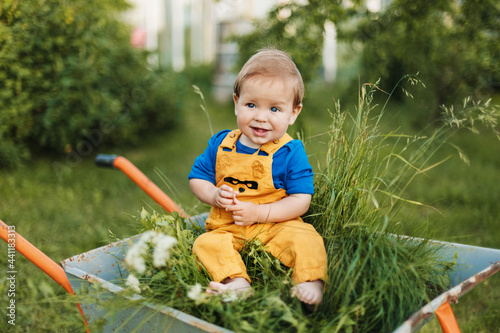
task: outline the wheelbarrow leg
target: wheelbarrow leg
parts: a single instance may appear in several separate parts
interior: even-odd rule
[[[7,226],[4,222],[0,220],[0,237],[10,245],[11,243],[15,249],[49,276],[63,287],[66,291],[72,295],[75,295],[67,277],[62,267],[60,266],[19,234]],[[79,304],[77,302],[77,305],[82,316],[88,333],[90,332],[87,321]]]

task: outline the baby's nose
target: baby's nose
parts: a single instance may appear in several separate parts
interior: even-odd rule
[[[267,113],[264,111],[259,110],[259,111],[255,113],[254,119],[257,121],[262,121],[260,122],[267,121]]]

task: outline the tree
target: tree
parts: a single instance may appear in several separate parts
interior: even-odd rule
[[[460,2],[455,0],[419,1],[395,0],[379,12],[371,12],[363,5],[363,1],[348,1],[314,0],[303,4],[291,3],[278,6],[271,10],[266,21],[257,23],[255,31],[247,35],[237,38],[242,62],[262,46],[271,45],[284,49],[290,53],[307,81],[319,73],[322,52],[324,24],[327,20],[336,23],[338,40],[349,43],[362,42],[360,75],[363,81],[374,82],[380,78],[384,89],[392,89],[403,75],[417,73],[428,88],[423,98],[431,105],[435,106],[433,114],[440,105],[458,103],[466,96],[472,95],[478,99],[490,94],[500,82],[500,4],[493,0],[464,0]]]
[[[482,99],[491,94],[500,78],[500,45],[496,42],[500,36],[500,5],[493,1],[477,1],[465,0],[460,3],[454,0],[442,0],[431,2],[395,0],[381,14],[364,17],[353,34],[345,34],[363,42],[364,46],[362,57],[362,74],[369,80],[375,80],[381,76],[384,87],[393,87],[404,74],[417,73],[427,86],[422,96],[431,105],[435,106],[429,116],[436,117],[439,106],[460,103],[467,96],[472,96],[477,99]]]
[[[337,23],[342,22],[353,15],[360,6],[361,0],[352,1],[353,7],[347,8],[342,5],[342,1],[333,1],[311,0],[304,4],[292,2],[278,5],[269,11],[267,19],[255,23],[255,28],[251,33],[235,37],[239,47],[239,58],[238,67],[241,68],[248,58],[261,48],[270,47],[276,47],[286,51],[292,58],[297,65],[305,81],[309,81],[319,74],[322,56],[323,37],[325,22],[329,21]]]

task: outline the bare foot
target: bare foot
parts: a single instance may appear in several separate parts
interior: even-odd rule
[[[245,278],[237,277],[235,278],[226,278],[221,282],[217,282],[213,281],[209,283],[209,287],[207,289],[207,293],[212,294],[218,294],[223,295],[223,301],[227,302],[234,301],[240,298],[244,298],[252,294],[252,289],[250,284]]]
[[[291,292],[293,296],[297,297],[300,301],[306,304],[315,306],[321,304],[323,296],[323,288],[324,284],[322,280],[316,280],[314,281],[309,281],[301,283],[292,288]]]

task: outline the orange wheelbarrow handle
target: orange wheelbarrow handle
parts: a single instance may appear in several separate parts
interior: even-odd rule
[[[74,292],[66,275],[64,269],[15,231],[15,227],[10,227],[0,220],[0,237],[7,242],[9,246],[11,246],[44,272],[63,287],[66,291],[74,296]],[[88,325],[82,310],[79,304],[77,305],[87,328],[87,332],[90,332]]]
[[[104,167],[117,168],[123,172],[131,179],[143,190],[161,206],[170,213],[174,211],[185,217],[186,215],[184,211],[171,199],[146,176],[126,158],[116,155],[100,154],[96,156],[95,162],[97,166]]]

